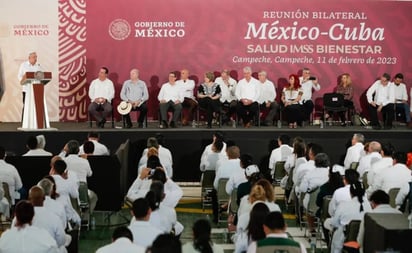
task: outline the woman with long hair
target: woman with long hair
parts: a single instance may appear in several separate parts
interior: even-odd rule
[[[287,119],[288,125],[289,123],[289,128],[297,128],[297,125],[301,125],[303,120],[304,110],[302,106],[302,102],[301,100],[303,93],[299,80],[298,76],[292,73],[289,77],[289,85],[283,88],[281,100],[283,105],[283,111]]]
[[[212,242],[211,237],[211,225],[207,220],[203,219],[199,219],[194,223],[192,228],[193,234],[193,241],[187,243],[183,245],[182,252],[185,253],[224,253],[223,249],[218,245]]]

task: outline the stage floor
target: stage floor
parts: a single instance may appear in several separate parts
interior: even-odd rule
[[[240,127],[235,128],[231,126],[215,127],[208,130],[205,125],[196,127],[188,126],[171,129],[160,129],[157,122],[149,122],[148,128],[140,128],[122,129],[122,122],[115,122],[115,128],[111,128],[111,123],[106,123],[106,128],[100,129],[94,126],[90,128],[88,122],[51,122],[51,127],[58,129],[54,131],[17,131],[21,123],[0,123],[0,145],[4,146],[10,154],[21,155],[27,151],[25,146],[27,138],[31,135],[45,134],[46,140],[46,150],[58,155],[66,142],[72,139],[77,140],[81,143],[85,140],[89,131],[97,131],[101,133],[101,142],[107,145],[113,155],[119,146],[127,140],[131,143],[130,154],[132,158],[131,163],[136,162],[136,167],[142,151],[145,147],[147,138],[159,133],[163,134],[165,141],[164,146],[170,149],[173,155],[174,180],[179,181],[198,181],[200,177],[199,165],[201,155],[205,146],[211,143],[213,131],[223,131],[226,141],[231,141],[240,147],[241,153],[249,153],[254,157],[255,161],[263,170],[267,169],[271,150],[275,147],[277,137],[281,134],[287,134],[292,138],[299,136],[304,138],[306,142],[313,142],[322,145],[325,151],[329,156],[332,164],[341,163],[351,139],[354,133],[364,133],[366,141],[391,142],[398,151],[412,151],[412,130],[403,125],[398,125],[390,130],[375,130],[357,126],[342,127],[338,125],[321,127],[309,125],[295,129],[290,129],[285,126],[279,128],[275,126],[269,127],[254,127],[247,129]]]

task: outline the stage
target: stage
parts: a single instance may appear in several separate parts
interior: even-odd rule
[[[136,175],[137,163],[146,144],[146,139],[158,133],[164,134],[165,146],[172,151],[174,163],[174,171],[173,180],[180,182],[189,182],[198,181],[200,177],[199,165],[201,154],[205,146],[211,142],[213,132],[218,130],[224,132],[226,141],[232,141],[240,147],[241,153],[251,153],[262,170],[266,170],[270,153],[276,144],[275,140],[279,134],[287,134],[293,137],[300,136],[308,142],[313,142],[321,144],[326,152],[330,157],[332,164],[341,162],[346,150],[346,146],[354,133],[359,132],[364,134],[367,141],[391,142],[399,151],[410,151],[412,147],[411,141],[412,131],[401,124],[390,130],[373,130],[358,126],[343,127],[339,126],[307,126],[295,129],[288,129],[286,125],[280,128],[276,126],[268,127],[254,127],[247,129],[241,127],[233,128],[232,126],[216,127],[207,130],[204,125],[195,127],[187,126],[174,129],[159,129],[157,122],[149,122],[148,128],[138,129],[139,128],[122,129],[122,122],[115,122],[115,128],[111,128],[111,123],[106,123],[105,129],[97,129],[94,124],[91,129],[88,122],[51,122],[51,127],[58,129],[54,131],[19,131],[20,123],[2,123],[0,125],[1,145],[5,147],[9,155],[21,155],[26,152],[26,141],[28,136],[42,134],[46,136],[46,150],[58,155],[66,142],[72,139],[77,140],[81,143],[85,140],[89,131],[99,131],[101,135],[101,142],[107,145],[113,155],[121,144],[128,140],[130,141],[129,158],[129,183],[133,181]]]

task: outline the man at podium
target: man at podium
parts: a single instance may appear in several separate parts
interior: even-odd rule
[[[45,97],[44,96],[44,86],[51,78],[51,72],[43,73],[40,65],[37,61],[37,53],[33,51],[29,53],[28,60],[22,63],[20,66],[18,74],[18,80],[22,86],[23,100],[22,125],[21,129],[37,129],[50,128]]]

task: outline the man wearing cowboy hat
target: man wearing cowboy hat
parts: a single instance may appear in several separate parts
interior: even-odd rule
[[[91,100],[91,104],[89,106],[88,110],[89,114],[93,116],[96,120],[97,127],[103,128],[106,121],[106,117],[110,115],[112,111],[111,101],[114,97],[115,92],[113,82],[107,78],[109,71],[107,67],[101,67],[99,71],[98,78],[92,81],[90,85],[89,92],[89,96]]]
[[[126,122],[126,127],[131,129],[132,125],[130,115],[130,111],[140,111],[138,122],[138,127],[141,128],[143,127],[143,122],[146,116],[147,112],[147,107],[146,102],[149,97],[148,90],[145,82],[139,79],[139,69],[132,69],[130,72],[130,80],[126,80],[123,85],[121,91],[120,96],[122,101],[118,107],[119,114],[122,114]]]

